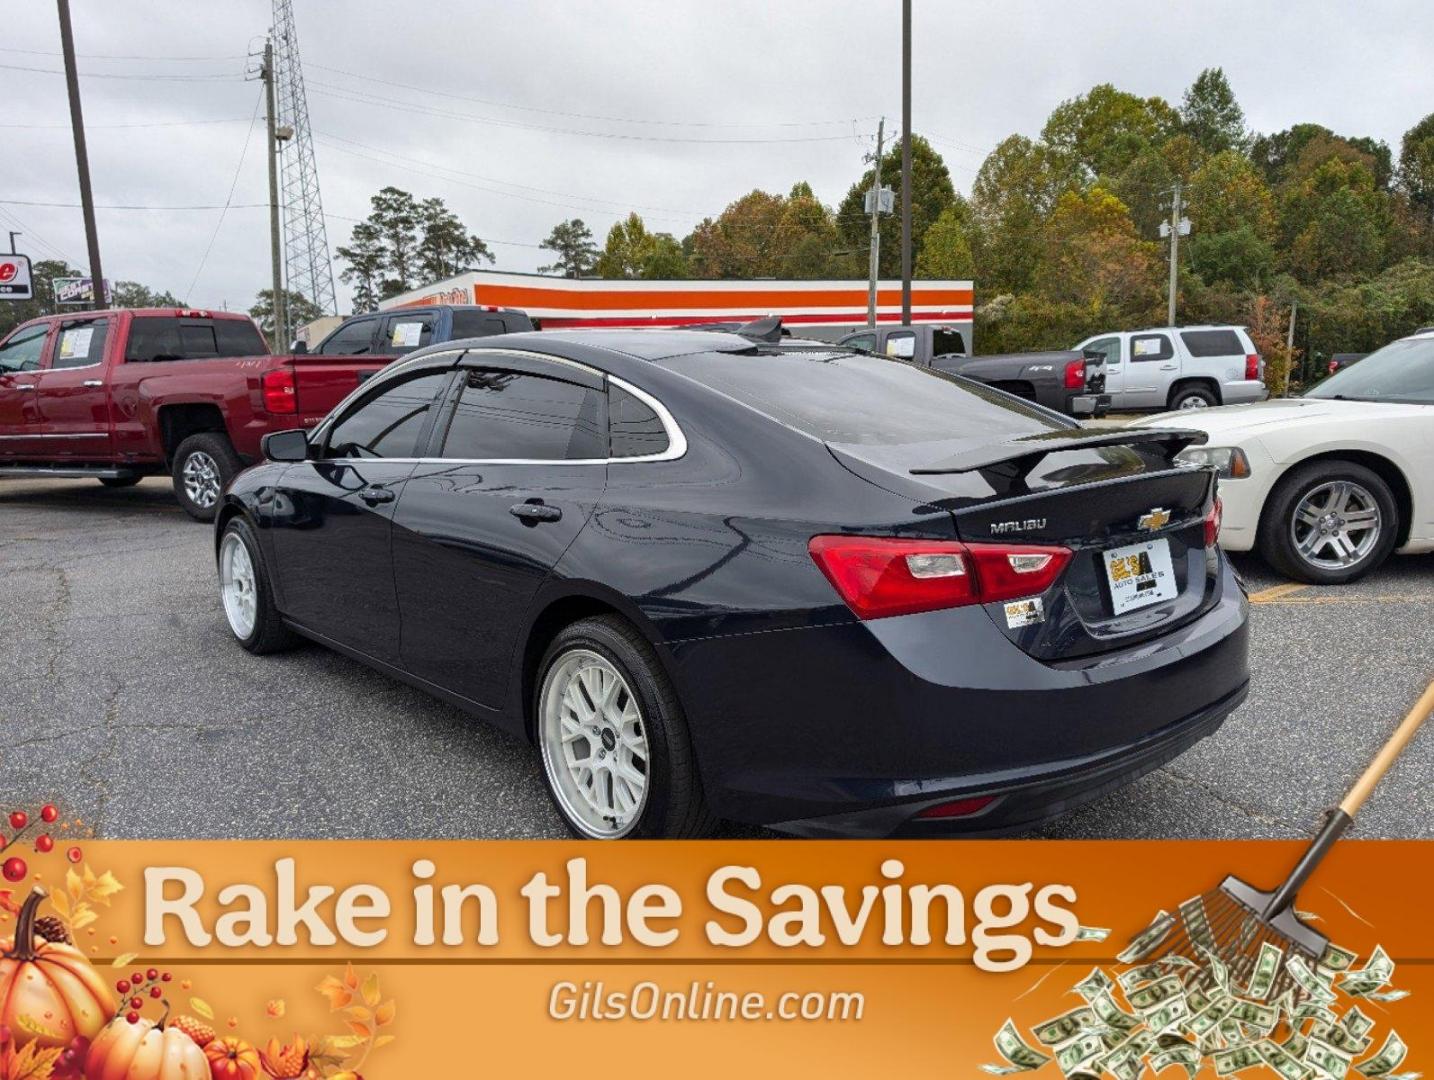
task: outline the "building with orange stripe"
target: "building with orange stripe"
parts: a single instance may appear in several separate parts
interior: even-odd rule
[[[630,280],[572,279],[542,275],[475,270],[391,298],[379,304],[381,309],[442,304],[463,304],[522,309],[543,328],[679,326],[715,322],[748,321],[778,314],[797,334],[830,338],[866,324],[868,288],[866,281],[776,280]],[[972,342],[973,283],[969,281],[914,281],[912,288],[912,322],[947,324],[960,329],[966,342]],[[878,322],[901,322],[901,283],[887,280],[878,283]]]

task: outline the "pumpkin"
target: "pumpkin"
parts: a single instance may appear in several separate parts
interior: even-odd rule
[[[210,1067],[204,1051],[180,1028],[143,1019],[131,1024],[125,1017],[118,1017],[109,1023],[91,1044],[85,1064],[85,1080],[210,1080]]]
[[[34,1040],[41,1047],[66,1047],[77,1037],[93,1040],[115,1011],[115,1002],[110,990],[78,948],[68,944],[49,941],[35,933],[37,909],[47,893],[37,886],[26,900],[19,915],[13,940],[0,943],[0,1025],[9,1029],[16,1048]]]
[[[253,1046],[234,1036],[213,1039],[206,1045],[203,1052],[208,1057],[210,1072],[214,1080],[264,1080],[266,1074],[262,1071],[258,1052]]]

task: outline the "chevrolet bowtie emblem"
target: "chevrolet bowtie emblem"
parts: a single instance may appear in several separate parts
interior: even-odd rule
[[[1171,519],[1171,512],[1163,508],[1155,508],[1138,518],[1137,526],[1141,529],[1147,531],[1158,531],[1167,525]]]

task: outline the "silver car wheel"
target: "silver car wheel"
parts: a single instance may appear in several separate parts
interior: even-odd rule
[[[1209,408],[1209,404],[1205,399],[1197,395],[1192,395],[1181,400],[1177,407],[1178,411]]]
[[[202,509],[210,509],[217,503],[221,490],[219,466],[213,457],[206,452],[195,450],[185,459],[182,475],[186,495],[193,504]]]
[[[574,649],[561,655],[547,672],[539,696],[538,717],[542,761],[550,785],[565,816],[584,835],[602,840],[624,837],[635,828],[642,815],[648,796],[649,747],[643,713],[626,680],[611,662],[590,649]]]
[[[1317,485],[1305,494],[1294,508],[1289,525],[1294,549],[1305,562],[1324,570],[1344,570],[1362,562],[1378,544],[1382,529],[1382,515],[1379,504],[1370,491],[1355,481],[1336,480]]]
[[[247,641],[253,634],[257,620],[257,582],[253,562],[246,544],[236,532],[228,532],[221,543],[219,563],[221,594],[226,617],[233,632],[242,641]]]

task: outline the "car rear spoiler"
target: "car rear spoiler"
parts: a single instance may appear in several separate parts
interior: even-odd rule
[[[1004,442],[984,445],[959,453],[933,464],[909,469],[911,475],[935,475],[971,472],[999,467],[1002,474],[1017,479],[1025,477],[1049,453],[1113,446],[1160,447],[1170,458],[1189,446],[1204,444],[1208,437],[1205,432],[1178,429],[1134,428],[1110,429],[1073,428],[1049,431]]]

